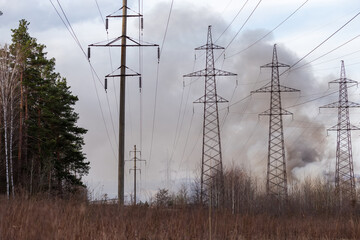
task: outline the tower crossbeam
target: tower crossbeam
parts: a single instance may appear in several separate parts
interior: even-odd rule
[[[200,199],[202,203],[209,204],[209,200],[211,205],[218,205],[222,204],[223,192],[223,171],[222,158],[221,143],[219,122],[218,103],[223,103],[228,102],[227,100],[217,94],[216,81],[215,77],[220,76],[234,76],[237,74],[221,70],[215,68],[214,57],[214,49],[225,49],[212,43],[211,25],[208,27],[207,44],[195,49],[196,50],[206,50],[206,68],[183,76],[186,77],[205,77],[205,94],[193,103],[201,103],[204,105],[203,128],[202,153],[201,178],[201,188]]]
[[[267,194],[278,198],[279,200],[287,198],[287,180],[286,167],[285,150],[282,115],[292,115],[292,113],[282,108],[281,97],[281,92],[299,92],[299,90],[280,85],[279,70],[280,67],[289,67],[289,65],[279,63],[277,55],[276,45],[274,45],[273,50],[272,62],[261,67],[262,68],[272,68],[271,82],[258,90],[253,91],[250,93],[270,93],[270,109],[258,115],[267,115],[270,117],[269,122],[268,156],[267,167],[267,181],[266,188]]]
[[[337,131],[336,163],[335,176],[335,187],[340,203],[348,203],[356,201],[356,193],[352,153],[351,130],[360,130],[359,128],[350,124],[349,108],[355,108],[360,107],[360,104],[348,101],[348,90],[347,84],[357,84],[357,82],[346,77],[344,61],[341,61],[341,69],[340,78],[329,83],[339,83],[339,101],[320,107],[321,108],[338,108],[338,123],[334,126],[328,129],[328,131]]]

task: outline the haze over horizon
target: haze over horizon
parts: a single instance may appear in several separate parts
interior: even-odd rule
[[[220,1],[174,1],[170,19],[169,14],[171,1],[148,0],[143,2],[144,26],[143,41],[159,44],[162,49],[161,59],[158,67],[156,47],[142,49],[143,63],[143,88],[140,96],[137,78],[127,79],[126,151],[132,151],[135,144],[142,150],[142,158],[148,161],[142,165],[138,196],[144,201],[160,188],[169,188],[175,191],[183,183],[190,183],[199,172],[201,157],[202,105],[191,103],[203,95],[204,79],[183,79],[182,75],[205,68],[204,53],[196,51],[196,60],[194,48],[205,45],[208,25],[212,25],[214,43],[227,48],[224,55],[217,51],[216,68],[236,73],[237,77],[217,77],[219,95],[231,101],[220,106],[221,131],[224,167],[229,169],[233,164],[243,167],[260,178],[265,177],[267,155],[268,117],[258,118],[258,114],[269,108],[269,94],[258,94],[248,97],[250,93],[270,81],[270,71],[259,67],[270,62],[273,45],[277,44],[279,62],[292,65],[310,53],[290,71],[280,77],[284,85],[301,90],[301,94],[282,94],[284,108],[294,113],[294,119],[284,116],[284,127],[289,176],[293,179],[302,179],[307,176],[319,176],[335,170],[336,133],[331,133],[327,136],[326,129],[337,123],[337,110],[319,110],[319,106],[336,101],[338,97],[336,84],[328,88],[328,82],[340,77],[340,60],[344,60],[348,78],[360,81],[359,16],[353,20],[323,44],[317,47],[360,11],[360,2],[353,0],[335,1],[316,0]],[[120,64],[119,49],[92,48],[91,61],[99,78],[94,80],[86,59],[55,11],[50,1],[0,0],[0,10],[4,13],[0,18],[1,46],[11,41],[11,29],[17,27],[20,19],[25,19],[30,22],[29,33],[47,47],[48,56],[56,58],[56,70],[67,79],[73,93],[80,98],[75,109],[80,115],[79,125],[90,130],[85,137],[84,150],[91,165],[90,173],[84,180],[97,198],[106,193],[111,199],[117,195],[117,139],[119,79],[109,79],[107,94],[102,87],[104,76],[116,69]],[[107,36],[99,11],[103,17],[121,8],[122,1],[99,0],[89,1],[81,0],[75,1],[59,0],[84,50],[90,44],[119,36],[121,32],[120,20],[109,20],[109,36]],[[359,133],[352,132],[355,174],[360,174],[360,142]],[[137,49],[129,49],[127,63],[129,68],[139,71],[139,54]],[[125,188],[127,197],[132,193],[133,177],[128,173],[133,163],[126,163]],[[130,19],[128,25],[129,35],[138,39],[138,20]],[[354,87],[349,89],[349,101],[360,102],[359,91]],[[359,125],[360,110],[353,109],[349,117],[353,125]],[[130,8],[137,11],[139,1],[128,1]],[[96,91],[104,114],[103,121]],[[170,23],[164,36],[168,18]],[[303,4],[295,14],[288,17]],[[140,102],[142,102],[142,112],[140,115]],[[52,1],[58,9],[57,1]],[[154,108],[156,113],[153,125]]]

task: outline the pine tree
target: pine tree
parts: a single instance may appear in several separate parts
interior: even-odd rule
[[[63,194],[74,190],[78,186],[83,186],[81,179],[89,170],[89,165],[82,150],[84,144],[83,135],[88,131],[76,125],[79,117],[74,110],[74,106],[78,98],[72,94],[66,80],[55,72],[55,58],[48,59],[45,50],[45,45],[39,44],[36,39],[31,37],[28,31],[29,22],[21,20],[18,29],[13,29],[12,42],[10,52],[12,56],[19,56],[19,72],[17,79],[20,87],[16,89],[19,99],[17,107],[12,109],[16,114],[18,120],[16,124],[16,133],[18,148],[10,151],[17,156],[14,171],[16,175],[15,187],[24,188],[31,194],[47,191],[51,193]]]

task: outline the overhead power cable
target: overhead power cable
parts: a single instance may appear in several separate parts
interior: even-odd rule
[[[287,72],[296,65],[311,54],[313,52],[327,41],[357,17],[360,13],[360,12],[359,12],[342,26],[322,42],[318,45],[302,58],[295,63],[288,69],[281,74],[282,75],[286,72]],[[321,58],[327,55],[341,47],[354,40],[360,36],[360,35],[358,35],[343,44],[323,55],[319,57],[312,61],[312,62]],[[302,103],[296,104],[289,107],[293,107],[305,104],[328,96],[337,92],[337,91],[325,95],[308,101]],[[297,9],[286,19],[275,28],[273,30],[277,28],[285,21],[298,11],[307,1],[306,1]],[[228,108],[236,104],[245,100],[252,95],[249,95],[244,98],[228,106]],[[251,45],[247,48],[242,51],[244,51],[257,43],[260,39]],[[231,41],[227,47],[226,48],[233,42]],[[302,67],[308,64],[304,64]],[[223,108],[222,110],[226,109],[227,108]],[[235,34],[235,36],[233,39],[237,36]],[[226,120],[226,116],[225,118],[224,122]],[[267,35],[263,36],[266,37]],[[233,56],[237,54],[232,55]]]
[[[304,56],[296,62],[290,66],[291,67],[287,69],[279,75],[283,75],[286,72],[290,71],[290,69],[291,69],[307,57],[316,50],[330,39],[339,32],[346,26],[351,22],[357,17],[360,15],[360,12],[359,12],[354,16],[338,29],[328,37],[319,44]]]
[[[53,7],[60,19],[63,23],[66,28],[69,32],[72,37],[82,52],[84,56],[87,60],[91,68],[94,72],[94,73],[100,84],[104,87],[104,86],[94,68],[90,61],[88,61],[87,55],[84,50],[79,41],[75,32],[72,28],[73,27],[69,27],[70,25],[70,23],[69,22],[69,26],[68,25],[62,17],[60,13],[56,7],[53,3],[52,0],[49,0]],[[64,14],[66,13],[64,12],[63,12]],[[60,4],[59,1],[58,3]]]
[[[217,62],[221,56],[221,55],[225,53],[226,50],[232,43],[238,35],[240,32],[244,27],[254,13],[262,1],[263,0],[259,0],[259,1],[248,17],[245,21],[241,27],[237,32],[235,35],[228,44],[219,55],[216,59],[215,62]]]
[[[224,13],[228,7],[229,7],[233,0],[230,0],[222,11],[222,13]]]
[[[158,85],[159,81],[160,65],[160,61],[162,53],[165,43],[169,25],[171,17],[173,6],[174,0],[172,0],[170,8],[169,13],[167,20],[165,31],[162,42],[161,47],[159,51],[159,62],[158,62],[156,78],[155,91],[154,107],[153,114],[153,120],[151,138],[150,151],[148,163],[150,164],[152,154],[154,135],[155,125],[156,115],[157,101]]]
[[[337,57],[324,61],[314,64],[311,66],[324,64],[326,63],[337,60],[341,59],[345,59],[343,58],[360,52],[360,50],[358,50],[347,54],[339,56],[340,57]],[[348,63],[347,66],[349,66]],[[337,68],[339,68],[338,66]],[[292,71],[294,71],[293,69]]]
[[[248,2],[250,0],[246,0],[246,1],[237,13],[229,24],[225,29],[215,41],[215,44],[222,36],[230,27],[241,12]]]
[[[226,107],[219,109],[219,111],[225,110],[239,103],[244,101],[253,95],[250,94],[245,97],[235,102],[230,104]]]
[[[304,102],[292,105],[287,107],[287,108],[291,108],[306,104],[320,99],[324,98],[333,94],[338,93],[338,91],[335,91],[331,92],[325,95],[312,99],[309,100]],[[347,87],[350,88],[358,85],[355,85],[357,84]]]
[[[234,37],[233,37],[229,43],[225,48],[224,51],[229,47],[238,35],[240,32],[244,27],[249,20],[252,16],[262,1],[263,0],[259,0],[259,1],[248,17],[245,21],[241,27],[237,32]]]
[[[289,19],[303,7],[309,0],[306,0],[305,2],[301,4],[298,8],[287,17],[275,27],[270,31],[260,38],[245,48],[238,52],[226,57],[226,58],[230,58],[234,56],[242,53],[255,45],[268,36],[272,33]]]
[[[116,158],[116,154],[114,148],[112,144],[112,141],[110,140],[110,136],[109,132],[104,115],[103,109],[101,105],[101,103],[98,92],[96,85],[94,74],[94,72],[93,68],[90,68],[95,91],[96,93],[97,99],[101,114],[107,136],[109,143],[115,160]]]
[[[161,57],[161,53],[162,53],[166,38],[169,25],[172,12],[174,1],[175,0],[172,0],[171,3],[171,4],[168,17],[167,20],[165,31],[162,42],[160,51],[160,55]]]
[[[293,71],[297,70],[304,67],[305,66],[310,64],[327,55],[342,47],[347,44],[351,42],[359,37],[360,37],[360,34],[356,36],[342,44],[333,49],[322,55],[298,67],[290,70],[290,72]]]
[[[72,37],[75,41],[77,45],[78,45],[85,56],[86,56],[86,54],[82,47],[81,48],[81,43],[80,45],[79,41],[73,31],[69,28],[68,24],[67,24],[54,4],[51,0],[49,0],[54,9],[61,20],[69,32]]]
[[[102,118],[108,139],[111,148],[115,158],[116,158],[116,156],[110,137],[103,110],[99,96],[96,86],[95,79],[95,75],[98,80],[99,83],[103,86],[104,86],[94,68],[90,61],[88,60],[87,55],[82,47],[78,38],[75,32],[71,26],[70,22],[67,17],[65,12],[62,7],[59,1],[57,0],[57,2],[66,20],[66,22],[65,21],[58,10],[54,4],[51,0],[49,0],[54,9],[61,20],[78,46],[82,52],[88,63],[90,67],[92,78],[93,80],[96,93],[97,99],[102,117]],[[67,21],[68,24],[66,24]]]
[[[180,136],[180,131],[182,124],[180,124],[181,115],[182,105],[183,107],[184,92],[185,92],[183,88],[183,90],[181,96],[180,106],[178,115],[176,125],[176,129],[174,139],[172,150],[170,157],[170,161],[172,161],[176,148],[176,146],[179,140]]]
[[[95,0],[96,5],[99,13],[102,21],[105,27],[105,20],[104,19],[101,11],[98,3],[97,0]]]

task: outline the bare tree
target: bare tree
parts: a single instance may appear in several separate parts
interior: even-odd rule
[[[14,57],[10,54],[7,44],[0,51],[0,103],[2,114],[3,120],[4,137],[5,159],[6,185],[6,190],[8,199],[10,196],[10,189],[14,197],[14,183],[13,158],[14,132],[14,121],[15,117],[14,104],[18,99],[18,89],[19,85],[18,76],[18,70],[19,66],[18,59],[18,54]]]

